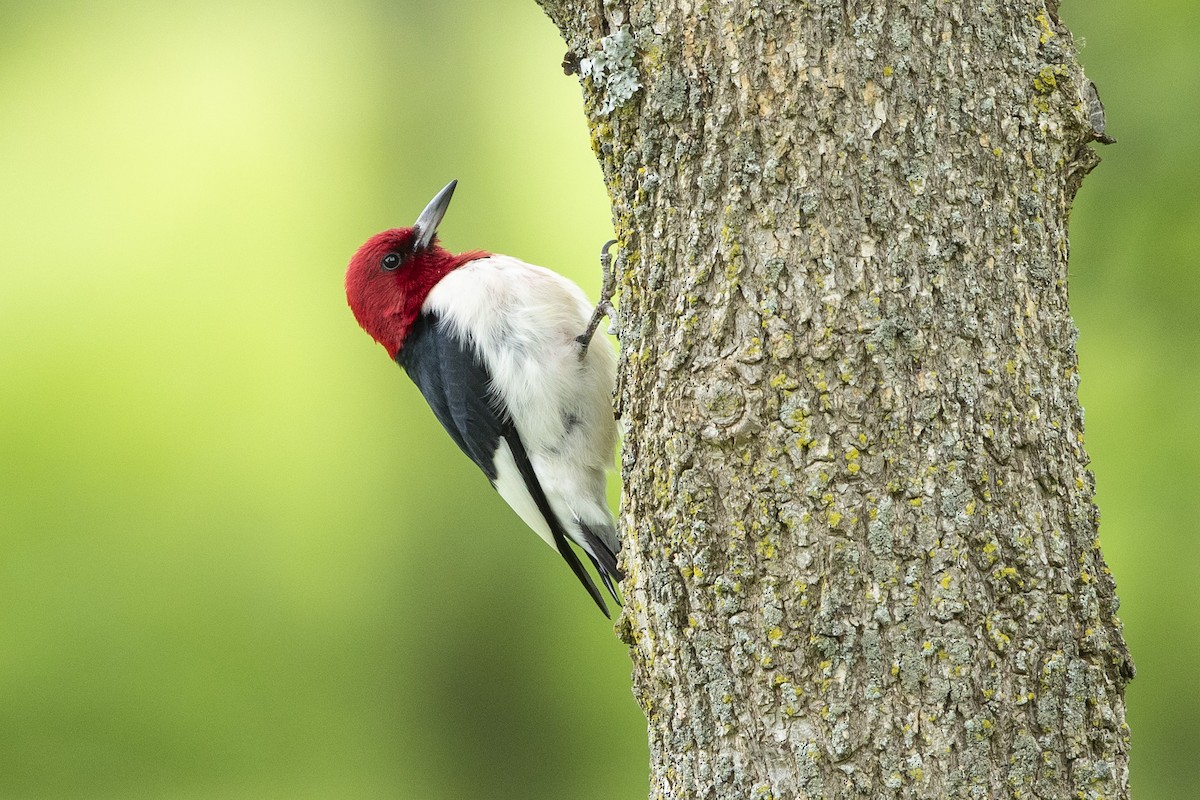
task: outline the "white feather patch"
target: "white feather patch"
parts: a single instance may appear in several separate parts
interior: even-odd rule
[[[525,482],[517,466],[507,441],[501,439],[494,457],[494,463],[497,476],[494,485],[500,495],[527,525],[554,549],[556,548],[550,528],[537,506],[536,502],[528,490]]]

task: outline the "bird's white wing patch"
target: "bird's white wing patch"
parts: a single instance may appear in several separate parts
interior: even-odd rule
[[[557,550],[550,528],[529,491],[517,465],[508,442],[501,437],[494,459],[496,473],[495,488],[500,495],[527,525],[553,549]]]

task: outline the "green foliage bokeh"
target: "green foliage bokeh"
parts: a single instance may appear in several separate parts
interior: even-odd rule
[[[521,525],[441,431],[405,377],[355,325],[342,297],[342,270],[353,248],[374,231],[408,222],[450,177],[461,182],[442,234],[451,249],[487,248],[558,268],[596,294],[596,249],[610,234],[607,202],[581,114],[578,85],[557,68],[565,48],[533,0],[480,3],[362,0],[188,4],[51,2],[0,5],[0,723],[0,798],[602,798],[644,796],[647,752],[624,649],[555,555]],[[1198,174],[1191,141],[1200,119],[1197,19],[1171,0],[1127,12],[1114,0],[1065,7],[1109,110],[1110,132],[1120,140],[1085,184],[1072,219],[1072,292],[1105,552],[1118,579],[1127,634],[1141,673],[1128,694],[1138,797],[1182,797],[1200,781],[1200,696],[1190,687],[1198,656],[1196,496],[1200,435],[1196,421]]]

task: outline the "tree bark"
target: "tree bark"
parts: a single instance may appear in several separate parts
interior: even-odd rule
[[[539,0],[569,44],[567,65],[580,71],[592,140],[612,199],[618,236],[621,377],[616,404],[625,421],[622,524],[627,605],[618,628],[631,650],[635,693],[649,720],[652,798],[1116,798],[1128,796],[1124,687],[1134,671],[1120,631],[1114,585],[1101,554],[1077,388],[1076,330],[1069,316],[1067,220],[1074,193],[1097,160],[1090,142],[1105,139],[1102,110],[1052,2],[696,0]]]

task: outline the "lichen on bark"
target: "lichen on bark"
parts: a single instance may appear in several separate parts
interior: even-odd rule
[[[625,421],[622,524],[628,605],[618,626],[634,661],[634,690],[649,722],[652,798],[930,797],[1127,797],[1127,734],[1123,692],[1133,668],[1120,632],[1114,586],[1101,554],[1077,388],[1076,331],[1067,308],[1068,214],[1082,177],[1098,162],[1090,143],[1105,136],[1095,97],[1054,4],[947,2],[541,0],[577,58],[588,58],[618,31],[633,43],[639,90],[614,105],[593,77],[583,76],[585,110],[614,209],[620,243],[621,373],[618,406]]]

